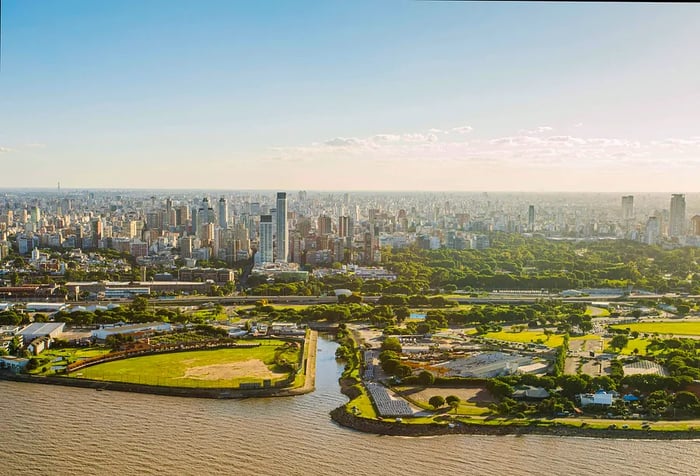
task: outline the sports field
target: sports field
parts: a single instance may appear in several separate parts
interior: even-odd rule
[[[677,335],[700,336],[700,321],[684,321],[680,322],[668,321],[663,321],[659,322],[647,322],[616,325],[611,327],[618,329],[628,329],[632,332],[636,331],[642,333],[646,334]]]
[[[237,387],[243,382],[259,382],[268,379],[274,382],[288,377],[288,372],[276,364],[282,359],[298,365],[300,358],[300,349],[283,341],[274,340],[254,348],[233,348],[158,354],[124,359],[84,368],[72,374],[72,377],[100,380],[164,386],[189,387]]]

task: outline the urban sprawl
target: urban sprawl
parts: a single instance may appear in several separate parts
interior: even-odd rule
[[[347,364],[340,384],[350,401],[333,419],[362,430],[369,421],[405,429],[423,423],[455,431],[489,425],[590,428],[610,431],[693,431],[700,412],[700,306],[700,200],[680,195],[311,192],[101,191],[60,190],[49,191],[9,190],[0,193],[0,371],[7,378],[58,382],[67,379],[157,387],[217,387],[243,392],[281,389],[312,390],[309,345],[317,330],[335,333],[339,346],[335,356]]]

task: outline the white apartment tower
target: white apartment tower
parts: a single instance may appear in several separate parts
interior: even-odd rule
[[[260,217],[259,232],[259,249],[255,256],[255,261],[257,264],[273,262],[273,230],[272,215],[263,215]]]

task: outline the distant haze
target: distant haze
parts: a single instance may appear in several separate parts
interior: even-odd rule
[[[318,190],[350,190],[700,192],[700,66],[696,51],[700,41],[700,4],[623,4],[420,2],[359,1],[347,2],[256,2],[152,0],[35,2],[7,0],[2,4],[2,61],[0,73],[0,188],[25,187],[107,188]]]

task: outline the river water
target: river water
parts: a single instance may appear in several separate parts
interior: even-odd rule
[[[425,475],[443,474],[504,475],[626,475],[699,474],[700,441],[621,440],[532,436],[484,436],[458,435],[418,438],[369,435],[339,427],[330,420],[328,412],[346,401],[336,384],[342,368],[334,360],[335,343],[319,338],[316,392],[298,397],[237,400],[215,400],[157,396],[0,381],[0,475],[87,474],[111,475],[152,474],[194,475],[211,474],[254,475]]]

